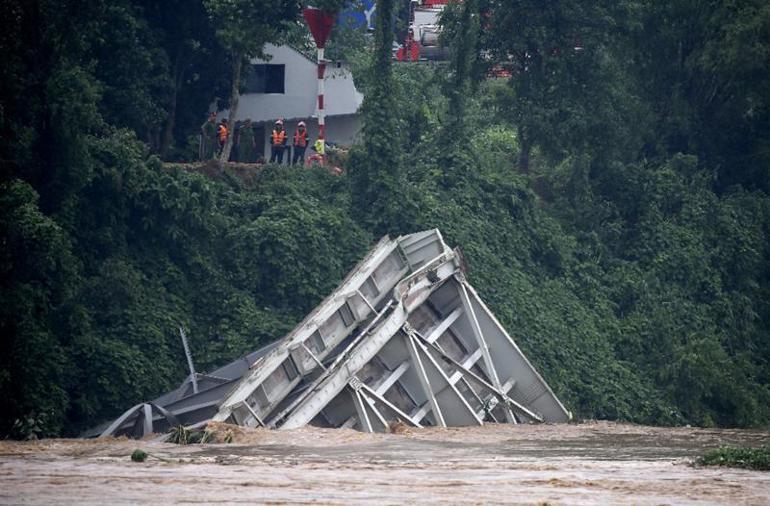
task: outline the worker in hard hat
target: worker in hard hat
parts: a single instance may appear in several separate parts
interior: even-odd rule
[[[223,150],[227,140],[229,134],[228,125],[228,120],[225,118],[223,118],[220,123],[217,129],[217,136],[219,144],[218,154],[221,154],[222,150]]]
[[[315,165],[324,165],[324,159],[323,152],[325,151],[324,146],[324,141],[318,138],[311,148],[312,152],[305,162],[308,167],[311,167]]]
[[[323,156],[325,153],[325,141],[322,139],[317,139],[315,143],[314,144],[313,148],[319,155]]]
[[[300,164],[304,164],[305,153],[308,143],[309,135],[306,129],[306,125],[304,121],[300,121],[298,124],[293,137],[293,152],[292,165],[299,163]]]
[[[271,134],[271,154],[270,163],[276,163],[283,164],[283,157],[287,142],[287,137],[286,132],[283,127],[283,120],[280,119],[276,121]]]

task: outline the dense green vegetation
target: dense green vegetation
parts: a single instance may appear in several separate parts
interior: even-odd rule
[[[709,452],[697,460],[697,464],[705,466],[721,466],[734,467],[757,470],[770,470],[770,446],[765,446],[758,448],[732,447],[723,447]]]
[[[177,327],[187,328],[197,366],[204,371],[280,337],[331,290],[379,236],[439,227],[450,244],[462,246],[471,281],[574,415],[649,423],[748,426],[770,424],[770,8],[761,1],[590,2],[470,1],[447,12],[446,37],[454,55],[446,66],[390,64],[389,16],[381,19],[373,41],[376,53],[337,48],[356,57],[357,83],[366,95],[364,140],[350,155],[344,176],[271,165],[246,179],[226,169],[208,174],[165,168],[160,161],[183,158],[212,98],[228,94],[235,46],[224,45],[218,2],[178,2],[38,0],[4,3],[0,113],[0,435],[70,435],[178,384],[186,373]],[[264,40],[297,35],[295,27],[274,27]],[[484,79],[489,67],[510,71],[509,78]],[[242,1],[226,4],[248,9],[263,3]],[[380,8],[398,10],[398,3],[382,1]]]

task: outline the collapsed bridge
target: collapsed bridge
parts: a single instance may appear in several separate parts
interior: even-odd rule
[[[481,425],[486,422],[509,423],[566,422],[572,417],[466,280],[461,253],[448,247],[437,229],[394,238],[384,237],[321,304],[283,339],[209,374],[190,377],[177,389],[153,401],[134,406],[113,422],[83,435],[124,435],[139,437],[178,425],[195,426],[211,421],[223,421],[245,426],[290,429],[307,425],[352,428],[368,432],[388,432],[391,422],[400,422],[416,427]]]

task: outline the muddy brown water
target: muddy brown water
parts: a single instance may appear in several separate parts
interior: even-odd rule
[[[770,431],[657,428],[600,422],[575,425],[488,425],[484,427],[410,430],[400,434],[364,434],[353,431],[307,428],[291,431],[237,430],[234,444],[178,446],[159,442],[118,439],[96,440],[47,440],[26,443],[0,442],[0,504],[123,504],[127,503],[258,504],[409,504],[432,503],[455,504],[677,504],[725,504],[770,505],[770,473],[737,469],[693,467],[690,462],[709,449],[727,445],[759,445],[770,441]],[[129,456],[135,448],[141,448],[152,455],[145,463],[132,463]]]

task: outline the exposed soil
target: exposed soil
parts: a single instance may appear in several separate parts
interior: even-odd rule
[[[120,439],[86,440],[45,440],[37,442],[0,442],[0,503],[24,504],[207,503],[322,503],[418,504],[427,502],[489,504],[770,504],[770,473],[724,468],[695,468],[689,463],[707,450],[725,445],[760,445],[770,440],[770,431],[657,428],[600,422],[575,425],[491,425],[473,428],[437,429],[400,429],[398,434],[365,434],[353,431],[305,428],[289,432],[220,427],[217,432],[232,430],[235,443],[179,446],[166,443]],[[145,463],[131,462],[130,453],[140,447],[151,455]]]

